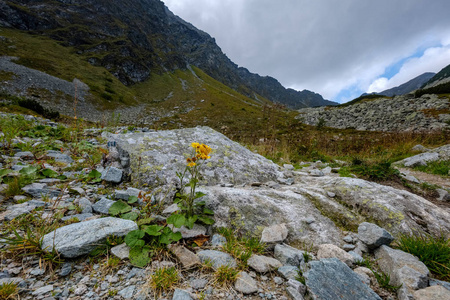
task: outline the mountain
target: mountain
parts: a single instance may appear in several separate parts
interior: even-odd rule
[[[440,71],[436,74],[423,85],[423,89],[425,89],[437,86],[448,82],[449,80],[450,82],[450,65],[449,65],[445,67]]]
[[[126,86],[132,85],[152,80],[152,75],[159,75],[176,70],[187,70],[192,64],[213,78],[246,96],[256,99],[261,97],[294,108],[337,104],[326,100],[320,95],[307,90],[299,91],[284,88],[276,79],[267,76],[262,77],[236,65],[223,53],[212,37],[171,13],[160,0],[31,0],[0,0],[0,26],[28,31],[34,34],[47,36],[68,47],[74,47],[79,55],[83,56],[91,65],[103,67]]]
[[[420,75],[416,77],[405,83],[393,88],[385,90],[375,94],[391,97],[397,95],[403,95],[411,92],[420,88],[421,87],[431,79],[436,73],[427,72]]]

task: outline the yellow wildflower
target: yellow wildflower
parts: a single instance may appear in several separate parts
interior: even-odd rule
[[[200,144],[199,143],[193,142],[191,145],[192,147],[196,149],[200,147]]]
[[[197,164],[195,162],[191,162],[189,163],[188,164],[189,167],[193,167]]]

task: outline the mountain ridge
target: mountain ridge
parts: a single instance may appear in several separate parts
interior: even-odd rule
[[[376,93],[376,94],[390,97],[398,95],[403,95],[411,92],[420,88],[429,81],[432,77],[436,75],[436,73],[430,72],[426,72],[398,86]]]
[[[6,1],[2,0],[0,4],[0,26],[30,31],[34,33],[46,35],[68,46],[74,46],[93,66],[102,66],[127,86],[148,80],[153,72],[158,74],[179,69],[186,69],[188,65],[196,66],[215,79],[248,97],[256,98],[256,94],[278,103],[294,108],[313,106],[332,105],[337,104],[324,99],[321,95],[307,90],[299,91],[284,88],[276,79],[268,76],[260,76],[236,65],[225,55],[212,37],[175,15],[159,0],[96,1],[90,0],[85,1],[71,0],[48,1],[40,0],[29,1],[17,0]]]

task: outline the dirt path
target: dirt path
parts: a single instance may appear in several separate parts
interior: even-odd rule
[[[406,168],[398,168],[400,172],[404,173],[405,174],[414,176],[414,177],[423,182],[426,182],[430,184],[434,184],[445,188],[450,188],[450,178],[446,178],[442,176],[431,174],[426,173]]]

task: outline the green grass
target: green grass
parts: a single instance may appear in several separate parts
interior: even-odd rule
[[[236,281],[239,271],[235,268],[231,267],[227,265],[222,265],[213,273],[215,284],[216,284],[220,286],[224,286],[226,287],[230,286]]]
[[[174,267],[170,267],[172,268],[160,268],[155,271],[151,276],[150,281],[150,285],[154,290],[158,292],[167,291],[173,289],[175,284],[180,280],[178,272]]]
[[[397,242],[396,248],[414,255],[418,257],[420,261],[422,261],[435,276],[442,280],[449,281],[450,279],[450,239],[443,234],[437,237],[425,234],[417,234],[413,235],[402,235]]]
[[[13,283],[4,283],[0,285],[0,298],[1,300],[16,299],[16,298],[18,294],[18,288],[17,284]]]
[[[439,161],[427,162],[427,166],[415,166],[414,169],[420,171],[428,173],[433,174],[444,176],[449,176],[450,168],[450,160],[442,160],[444,161]]]
[[[350,166],[344,166],[339,170],[339,174],[344,177],[351,177],[351,173],[367,179],[375,181],[379,181],[392,180],[397,179],[399,175],[399,171],[391,166],[391,163],[388,161],[384,161],[372,163],[368,163],[355,158]]]

